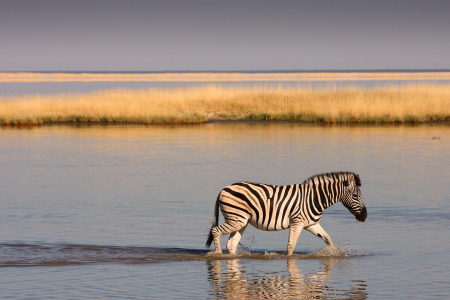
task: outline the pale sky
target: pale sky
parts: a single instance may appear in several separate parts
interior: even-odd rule
[[[450,69],[450,1],[381,1],[347,0],[325,1],[229,1],[176,1],[116,1],[86,0],[68,1],[61,0],[41,1],[0,0],[0,71],[223,71],[328,70],[395,69]]]

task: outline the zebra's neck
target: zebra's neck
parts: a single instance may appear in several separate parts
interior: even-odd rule
[[[312,201],[316,209],[317,213],[322,213],[325,209],[338,202],[341,201],[343,191],[342,189],[344,180],[347,180],[348,176],[347,172],[342,172],[338,173],[329,173],[316,175],[307,179],[304,183],[309,185],[312,190]]]

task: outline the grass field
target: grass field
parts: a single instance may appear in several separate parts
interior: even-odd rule
[[[376,89],[348,88],[341,89],[329,88],[317,89],[258,86],[223,86],[215,84],[201,86],[178,88],[156,88],[136,90],[122,89],[73,94],[45,95],[31,95],[16,97],[0,97],[0,125],[26,125],[41,124],[45,122],[122,122],[151,124],[158,123],[199,123],[214,120],[285,120],[324,123],[380,123],[450,121],[450,85],[418,84],[380,88]]]

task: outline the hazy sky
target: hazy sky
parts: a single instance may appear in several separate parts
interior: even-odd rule
[[[381,1],[347,0],[325,1],[229,1],[129,1],[96,0],[88,1],[40,1],[0,0],[0,71],[177,71],[283,70],[396,69],[450,69],[450,1]]]

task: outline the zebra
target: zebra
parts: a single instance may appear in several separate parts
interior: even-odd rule
[[[230,234],[226,247],[229,254],[234,254],[245,229],[249,223],[256,228],[265,231],[274,231],[290,228],[287,250],[287,255],[292,255],[299,236],[302,230],[305,229],[320,238],[329,246],[333,246],[332,240],[319,223],[324,210],[339,201],[362,223],[367,219],[367,210],[363,201],[360,189],[361,185],[360,175],[350,172],[333,172],[311,176],[301,184],[278,186],[266,184],[246,182],[240,182],[232,184],[222,189],[217,198],[214,211],[214,217],[205,247],[209,248],[214,240],[215,248],[215,253],[223,253],[220,244],[220,236]],[[219,207],[225,219],[225,223],[219,226]]]

